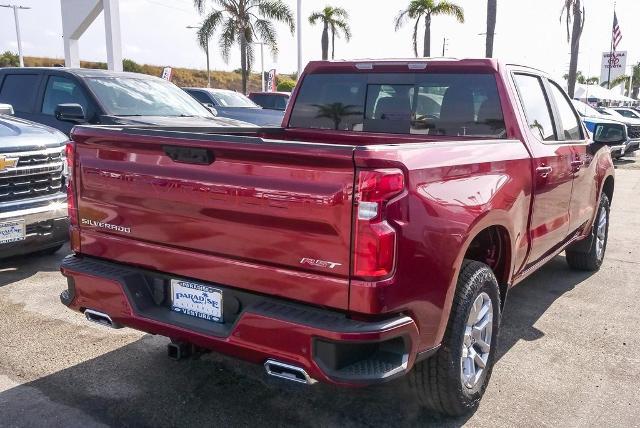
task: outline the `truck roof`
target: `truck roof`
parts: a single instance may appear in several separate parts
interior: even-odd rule
[[[158,77],[146,74],[130,72],[123,72],[100,69],[79,68],[59,67],[9,67],[0,69],[0,74],[5,73],[10,73],[14,72],[19,73],[23,73],[26,71],[42,71],[46,70],[67,73],[75,75],[81,78],[86,77],[124,77],[148,79],[161,79]]]
[[[372,71],[377,69],[386,71],[401,72],[409,70],[419,71],[431,67],[435,67],[439,69],[454,69],[464,67],[464,68],[481,69],[496,71],[502,66],[506,65],[529,69],[541,73],[546,73],[532,67],[516,64],[506,64],[498,60],[491,58],[467,58],[463,59],[444,57],[432,57],[430,58],[399,58],[371,59],[367,58],[350,60],[313,61],[309,62],[305,71],[308,73],[314,73],[326,71],[347,71],[347,69],[365,71]]]

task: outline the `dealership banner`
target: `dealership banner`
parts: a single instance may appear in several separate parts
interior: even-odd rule
[[[612,81],[625,73],[627,53],[626,51],[618,51],[616,52],[604,52],[602,55],[601,71],[600,82],[603,83],[610,80]],[[609,76],[609,70],[611,70],[610,79]]]
[[[171,81],[173,76],[173,71],[171,67],[165,67],[163,70],[161,78],[168,81]]]
[[[268,73],[268,77],[266,87],[265,91],[269,92],[275,92],[276,90],[276,69],[271,69]]]

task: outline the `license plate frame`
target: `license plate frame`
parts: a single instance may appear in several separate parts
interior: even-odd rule
[[[170,283],[170,302],[172,311],[196,318],[218,323],[224,323],[223,312],[223,291],[215,287],[190,281],[176,279],[172,279]]]
[[[16,220],[7,221],[3,222],[0,222],[0,244],[5,244],[23,241],[26,239],[26,225],[24,219],[20,219]]]

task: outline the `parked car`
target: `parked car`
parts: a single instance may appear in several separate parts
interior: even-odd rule
[[[267,109],[283,111],[285,110],[291,97],[291,93],[287,92],[251,92],[248,96],[253,102],[261,106],[262,108]]]
[[[171,83],[159,78],[143,74],[118,72],[102,70],[59,68],[1,68],[0,73],[0,103],[7,103],[13,105],[16,116],[53,127],[68,135],[73,127],[78,124],[122,125],[144,125],[196,127],[225,126],[251,126],[247,123],[214,117],[212,113]]]
[[[637,147],[638,142],[629,138],[627,131],[627,127],[624,123],[609,119],[588,104],[578,100],[572,100],[573,104],[589,132],[592,134],[596,131],[596,128],[599,123],[604,123],[619,124],[623,133],[626,137],[624,141],[620,143],[616,142],[609,143],[612,159],[618,159],[624,156],[628,147],[631,151],[635,145]]]
[[[557,83],[536,69],[500,64],[493,60],[425,60],[309,63],[285,114],[284,129],[264,128],[251,134],[225,131],[185,134],[177,131],[76,126],[69,149],[73,173],[68,200],[77,202],[70,211],[73,254],[60,266],[70,285],[61,295],[62,303],[93,321],[112,327],[126,326],[170,337],[169,356],[182,358],[196,345],[264,365],[268,375],[306,384],[321,381],[343,386],[367,386],[405,377],[417,400],[437,412],[458,415],[474,410],[485,391],[494,365],[502,311],[509,290],[563,250],[570,268],[597,271],[604,261],[615,172],[607,144],[624,141],[619,124],[597,123],[592,141],[566,94]],[[434,93],[443,98],[430,98],[428,113],[413,98],[415,93]]]
[[[188,93],[205,106],[212,109],[216,112],[218,116],[244,121],[259,126],[281,126],[284,113],[272,110],[264,109],[245,96],[237,92],[229,90],[205,88],[182,88]]]
[[[636,119],[624,116],[612,108],[600,107],[596,110],[605,117],[623,123],[627,126],[627,133],[630,140],[626,145],[625,155],[632,153],[638,150],[640,146],[640,119]]]
[[[614,107],[613,110],[623,116],[627,118],[636,119],[640,119],[640,113],[635,110],[631,108],[621,107]]]
[[[37,252],[54,252],[60,249],[68,239],[68,231],[65,165],[65,147],[68,137],[57,130],[5,114],[13,110],[7,105],[0,105],[0,259]]]

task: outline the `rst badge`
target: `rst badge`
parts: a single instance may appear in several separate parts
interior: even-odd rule
[[[340,263],[332,262],[323,260],[308,258],[302,258],[299,263],[315,267],[333,269],[337,267],[343,265]]]

